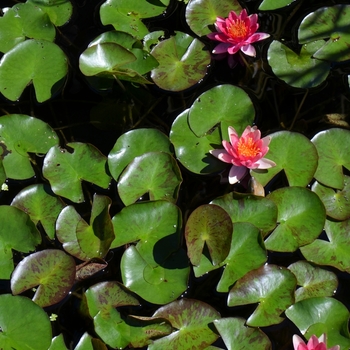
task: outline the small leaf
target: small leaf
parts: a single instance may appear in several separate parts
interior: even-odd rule
[[[64,340],[62,332],[60,335],[56,336],[53,338],[49,349],[47,350],[68,350],[66,346]]]
[[[85,332],[74,349],[75,350],[107,350],[107,346],[99,339],[95,338],[93,338],[86,332]]]
[[[294,3],[297,0],[263,0],[259,6],[258,10],[259,9],[261,11],[269,11],[281,8],[286,7]]]

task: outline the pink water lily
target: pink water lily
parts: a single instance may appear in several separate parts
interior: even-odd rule
[[[297,335],[293,335],[293,342],[294,350],[340,350],[340,346],[338,345],[334,346],[330,348],[327,348],[327,344],[326,335],[324,334],[318,338],[314,335],[310,338],[307,344],[303,341],[304,340]]]
[[[217,17],[215,25],[217,32],[211,33],[207,35],[210,39],[215,40],[220,42],[213,51],[214,54],[221,54],[227,52],[230,54],[235,54],[240,50],[247,55],[254,57],[256,56],[256,50],[251,44],[255,42],[263,40],[269,37],[269,34],[260,32],[256,32],[259,27],[257,14],[248,15],[245,9],[238,15],[233,11],[230,12],[228,18]]]
[[[229,127],[228,131],[230,142],[224,140],[222,143],[224,149],[215,149],[210,151],[211,154],[224,162],[232,164],[229,174],[229,183],[233,184],[241,180],[247,172],[247,169],[267,169],[276,165],[273,161],[263,158],[269,150],[270,137],[261,138],[261,131],[255,126],[247,126],[240,138],[233,127]]]

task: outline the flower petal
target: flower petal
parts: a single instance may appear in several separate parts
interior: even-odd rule
[[[234,184],[241,180],[243,178],[247,171],[247,168],[243,166],[237,166],[233,165],[230,169],[228,179],[229,177],[229,182],[230,184]]]
[[[270,160],[266,158],[261,158],[261,159],[255,162],[254,166],[257,165],[256,168],[259,169],[268,169],[272,167],[276,166],[276,163],[271,160]]]
[[[257,32],[257,33],[252,34],[246,41],[251,44],[252,43],[263,40],[269,37],[270,37],[270,35],[266,33],[261,33]]]
[[[226,150],[224,149],[214,149],[216,150],[211,150],[209,151],[210,153],[211,154],[220,160],[226,163],[232,163],[232,156],[228,154]]]
[[[302,338],[295,334],[294,336],[293,334],[293,344],[294,350],[307,350],[306,344],[305,343]],[[304,346],[304,348],[299,348],[302,346]]]
[[[245,45],[241,47],[241,51],[248,56],[255,57],[256,57],[256,52],[255,48],[252,45],[248,44],[250,45]]]
[[[226,43],[221,43],[217,45],[212,52],[214,54],[221,54],[227,52],[229,52],[229,49],[231,45]]]

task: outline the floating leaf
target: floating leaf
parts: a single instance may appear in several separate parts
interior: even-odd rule
[[[204,50],[204,44],[197,39],[183,32],[176,32],[175,36],[171,36],[170,38],[162,41],[153,48],[151,52],[152,56],[159,62],[159,66],[153,69],[151,73],[151,77],[155,84],[162,89],[170,91],[181,91],[192,87],[203,79],[207,71],[208,66],[210,63],[210,52]]]
[[[53,338],[49,349],[47,350],[68,350],[66,346],[64,340],[62,332],[60,335],[56,336]]]
[[[60,250],[52,249],[49,249],[34,253],[24,258],[17,266],[11,276],[11,289],[13,294],[16,295],[39,285],[32,300],[41,307],[49,306],[57,303],[65,297],[73,286],[75,275],[75,263],[73,258]]]
[[[0,335],[0,348],[6,350],[14,349],[23,350],[46,350],[50,347],[52,335],[51,326],[48,316],[43,309],[26,297],[17,296],[13,296],[9,294],[0,295],[0,307],[1,311],[0,316],[0,326],[1,330]],[[37,337],[39,333],[41,337]]]
[[[285,268],[270,264],[262,266],[258,269],[248,272],[244,277],[237,281],[233,288],[230,290],[228,298],[228,306],[234,306],[251,304],[259,302],[258,307],[248,319],[246,323],[248,326],[259,327],[268,326],[279,323],[283,320],[280,316],[287,308],[294,303],[294,290],[296,286],[296,279],[293,273]]]
[[[58,146],[51,148],[44,159],[43,174],[50,182],[51,187],[54,193],[67,198],[74,202],[79,203],[84,201],[83,192],[81,186],[81,180],[91,182],[103,188],[109,187],[110,177],[106,174],[105,169],[107,158],[101,154],[99,150],[90,144],[74,142],[66,145],[74,151],[71,152]]]
[[[89,261],[86,261],[76,266],[76,274],[75,281],[82,281],[88,278],[89,278],[98,272],[102,270],[108,266],[108,264],[102,259],[96,258],[94,258]]]
[[[87,332],[85,332],[74,349],[75,350],[108,350],[106,345],[99,339],[91,337]]]
[[[269,11],[281,8],[286,7],[294,3],[297,0],[263,0],[259,6],[258,10],[259,9],[261,11]]]
[[[268,51],[268,62],[276,76],[291,86],[298,88],[302,88],[307,89],[315,87],[319,85],[326,80],[330,70],[330,66],[329,63],[313,58],[315,52],[323,46],[324,42],[323,40],[314,41],[303,45],[299,54],[293,51],[285,45],[278,41],[274,40],[270,45]]]
[[[268,195],[268,198],[274,202],[278,208],[278,216],[277,221],[279,224],[271,234],[265,241],[265,247],[269,250],[284,252],[292,252],[303,246],[312,242],[319,236],[323,229],[326,216],[324,205],[316,194],[305,188],[299,187],[286,187],[274,191]]]
[[[168,336],[156,340],[149,346],[149,350],[180,349],[185,350],[205,348],[214,342],[219,337],[209,326],[213,321],[220,318],[220,314],[211,306],[201,301],[188,299],[180,299],[160,308],[154,313],[153,317],[161,317],[166,319],[171,323],[172,327],[177,329],[178,331],[172,333]]]

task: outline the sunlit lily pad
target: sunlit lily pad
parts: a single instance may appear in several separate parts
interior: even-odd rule
[[[0,326],[1,330],[0,335],[0,348],[6,350],[14,349],[29,350],[46,350],[50,347],[52,335],[51,325],[47,314],[43,309],[26,297],[17,296],[13,296],[9,294],[0,295],[0,307],[1,311],[0,316]]]
[[[325,229],[329,241],[318,239],[310,244],[301,248],[301,252],[308,261],[321,265],[328,265],[333,266],[342,271],[350,272],[350,258],[349,254],[350,244],[350,222],[349,220],[337,222],[326,220]]]
[[[149,350],[179,349],[186,350],[204,348],[214,342],[219,336],[210,328],[210,324],[215,320],[221,317],[219,313],[211,306],[201,301],[188,299],[181,299],[160,308],[154,313],[153,317],[161,317],[167,319],[171,323],[172,327],[178,330],[168,336],[156,340],[149,346]]]
[[[64,340],[62,332],[60,335],[56,336],[53,338],[50,346],[48,350],[68,350],[66,346]],[[92,348],[91,350],[93,350]]]
[[[91,337],[87,332],[85,332],[74,349],[75,350],[108,350],[108,349],[105,343],[103,343],[100,339]]]
[[[319,60],[338,61],[345,61],[350,59],[349,47],[350,43],[350,35],[348,27],[350,20],[350,5],[340,4],[330,7],[322,7],[313,12],[309,13],[302,21],[299,27],[298,34],[299,42],[303,44],[312,41],[322,39],[329,39],[326,43],[315,52],[313,56]]]
[[[298,0],[263,0],[259,6],[258,10],[259,9],[261,11],[269,11],[281,8],[286,7],[292,4]]]
[[[290,186],[307,186],[312,179],[316,170],[318,162],[318,153],[312,142],[302,134],[288,131],[280,131],[269,135],[271,140],[266,158],[273,160],[276,164],[276,166],[265,170],[251,170],[251,175],[255,177],[263,186],[267,185],[269,181],[281,171],[283,170],[285,173]],[[307,157],[300,157],[301,153],[307,155]]]
[[[278,208],[278,216],[277,221],[279,224],[271,234],[265,241],[265,245],[268,250],[283,252],[292,252],[303,246],[312,242],[319,236],[323,229],[326,216],[326,212],[323,204],[317,195],[306,188],[300,187],[286,187],[274,191],[268,195],[268,198],[274,202]]]
[[[350,153],[344,145],[348,144],[350,140],[350,131],[337,128],[322,131],[315,135],[311,140],[316,147],[319,156],[318,167],[314,176],[318,181],[327,186],[341,190],[344,184],[343,171],[342,166],[350,170]]]
[[[163,40],[152,49],[151,53],[159,63],[159,66],[153,69],[151,73],[151,77],[155,84],[162,89],[170,91],[181,91],[189,88],[193,86],[203,79],[207,71],[208,66],[210,63],[210,55],[209,51],[204,50],[204,44],[196,38],[182,32],[176,32],[176,34],[168,39]]]
[[[296,302],[309,298],[315,297],[332,296],[335,292],[338,286],[338,280],[336,276],[333,272],[322,269],[317,267],[313,267],[311,264],[305,261],[298,261],[288,267],[294,274],[297,279],[297,284],[301,287],[296,290],[295,295]]]
[[[330,69],[329,63],[313,58],[314,53],[324,45],[324,41],[320,40],[304,44],[301,49],[300,53],[295,52],[281,42],[274,40],[270,45],[268,51],[268,62],[276,76],[290,85],[294,87],[307,89],[315,87],[321,84],[328,76]]]
[[[233,288],[230,290],[228,298],[228,306],[234,306],[251,304],[255,303],[259,303],[258,307],[247,320],[246,325],[256,327],[268,326],[282,322],[284,320],[280,316],[288,307],[294,303],[294,290],[296,286],[296,279],[293,273],[285,268],[270,264],[262,266],[258,269],[248,272],[244,277],[237,281]]]
[[[14,295],[20,294],[29,289],[39,286],[36,291],[32,301],[43,307],[55,304],[62,300],[68,293],[73,286],[75,275],[75,263],[73,258],[61,250],[49,249],[34,253],[24,258],[16,267],[11,277],[11,288]]]

